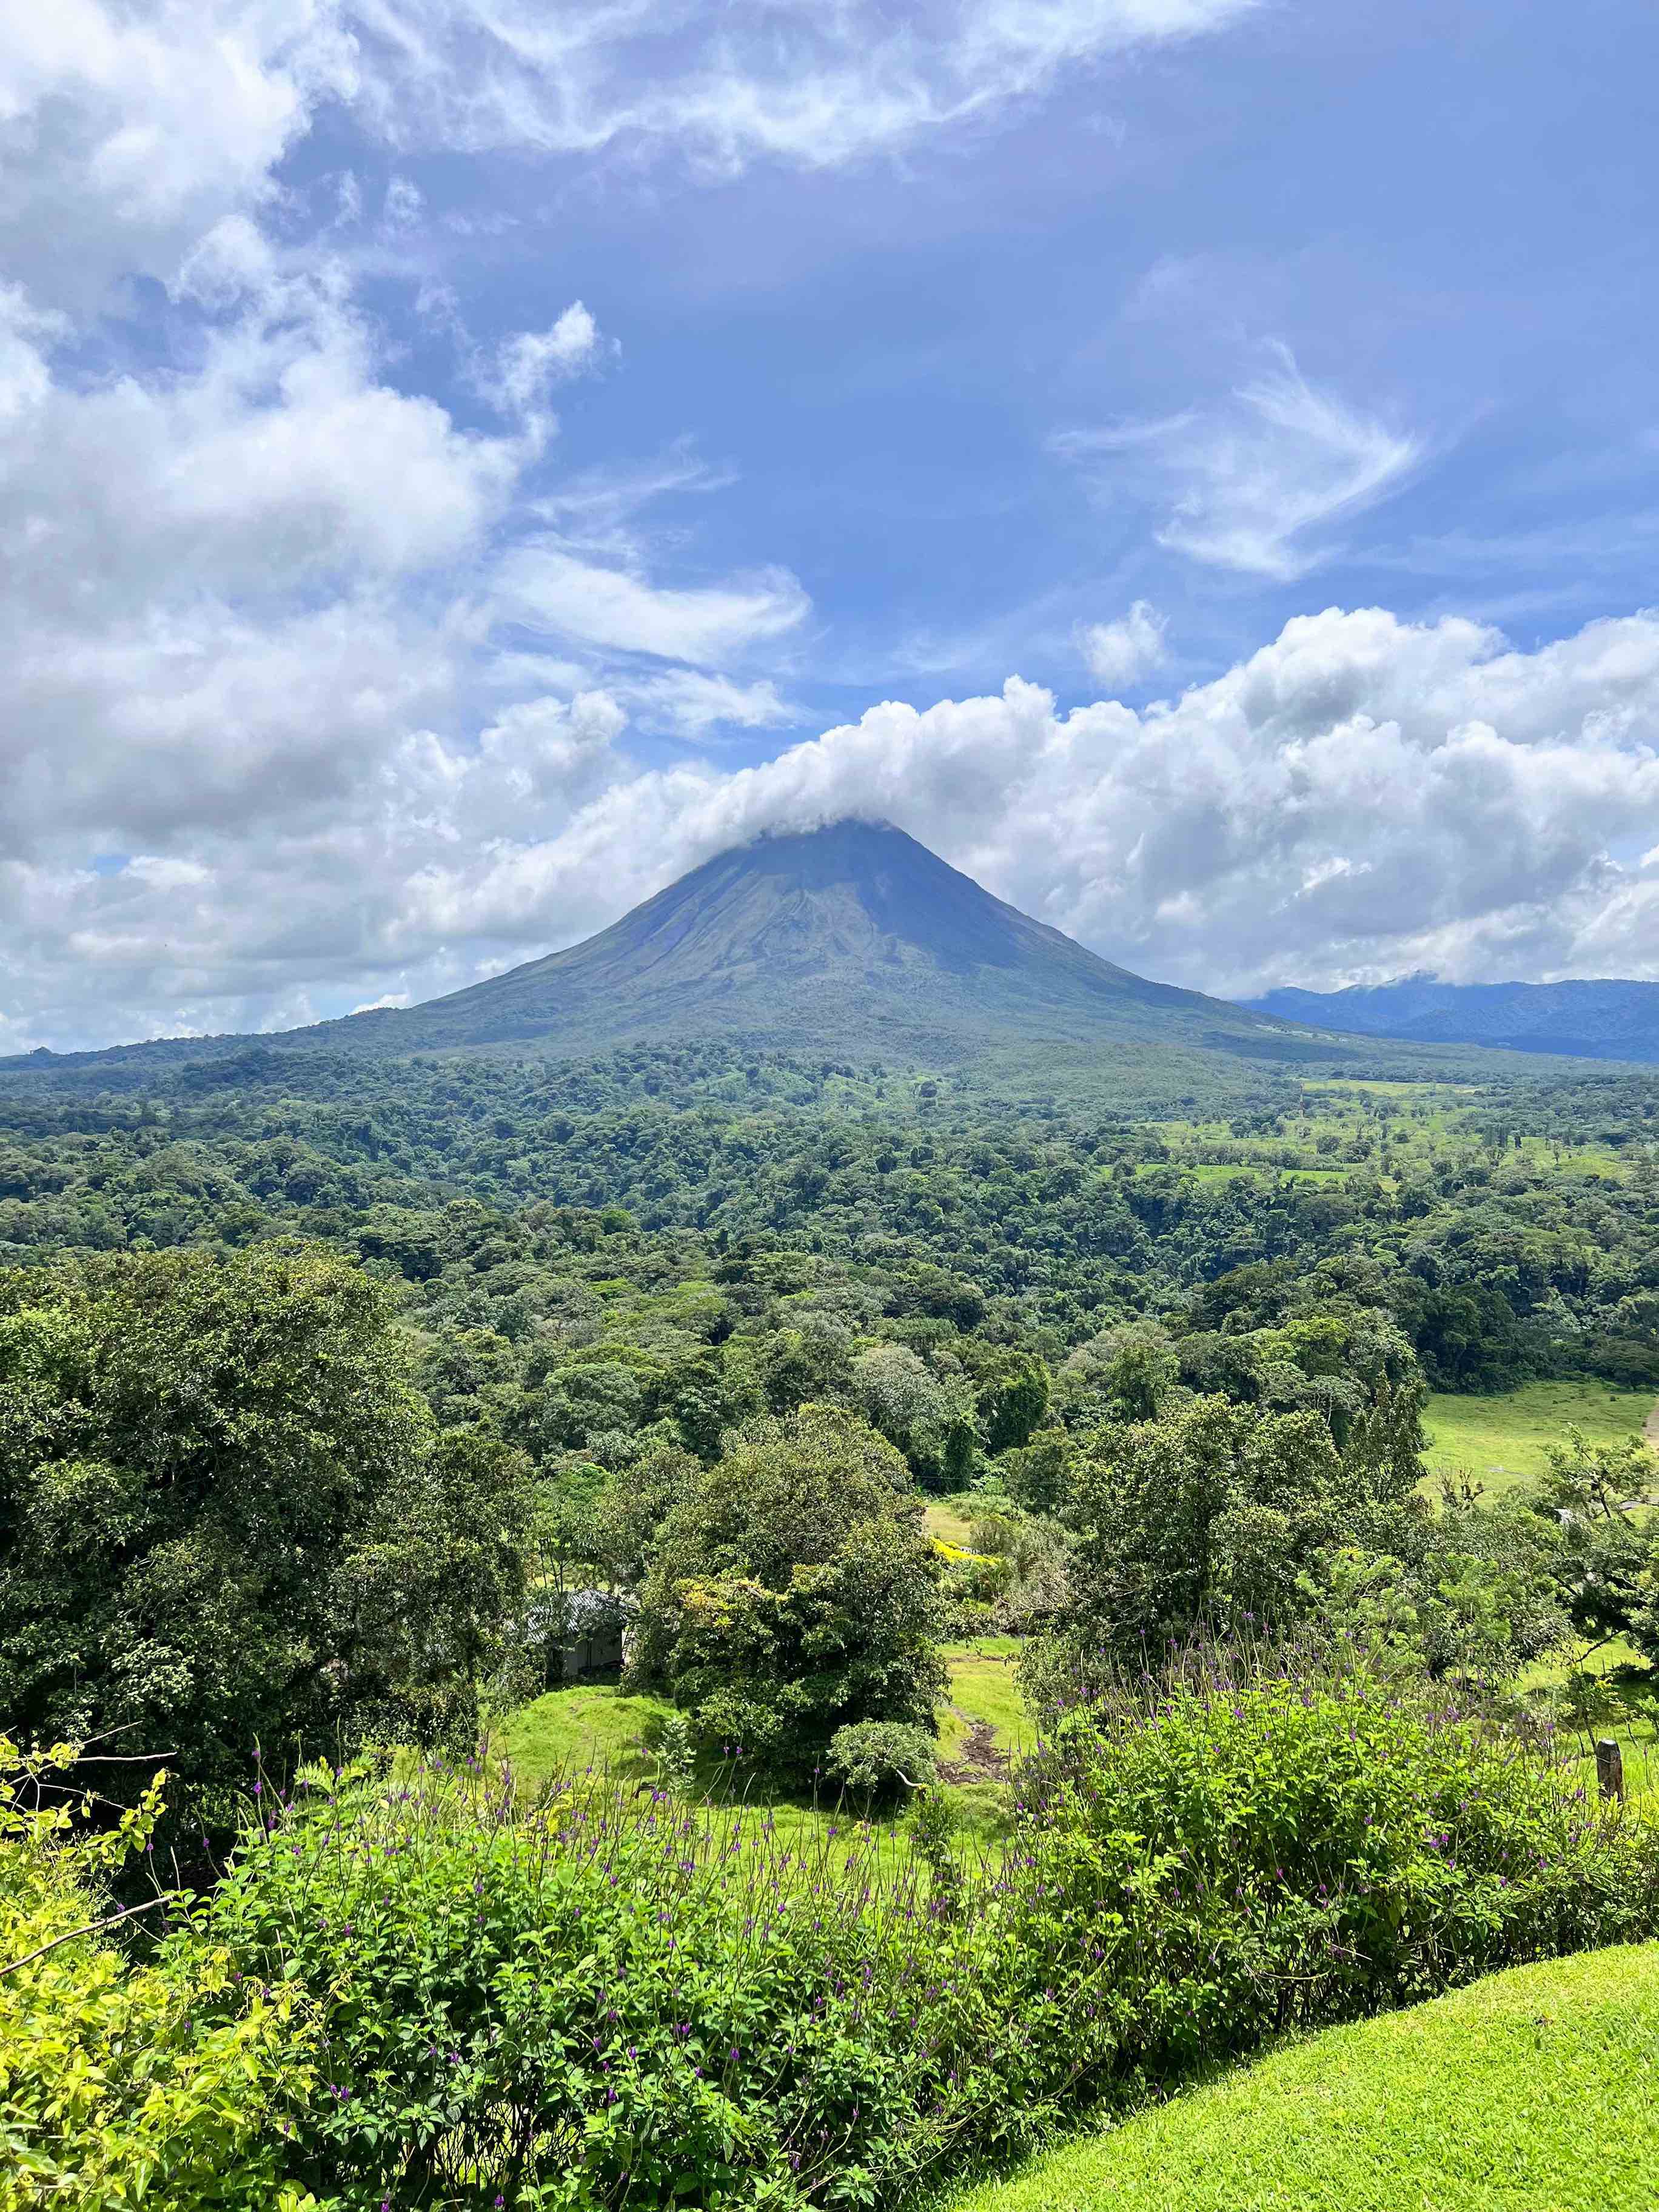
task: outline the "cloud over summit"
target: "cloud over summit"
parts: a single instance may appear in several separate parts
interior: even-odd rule
[[[15,870],[15,908],[46,994],[71,987],[58,947],[99,945],[115,1006],[164,1006],[196,985],[199,1027],[252,1019],[295,946],[308,947],[309,972],[366,997],[423,994],[585,934],[714,852],[769,830],[807,828],[848,813],[894,820],[1009,899],[1125,963],[1164,978],[1227,992],[1431,968],[1453,979],[1495,972],[1659,975],[1659,613],[1606,622],[1529,654],[1462,619],[1413,626],[1379,609],[1305,616],[1224,675],[1140,713],[1109,700],[1062,712],[1045,689],[1012,678],[1001,694],[915,708],[895,701],[755,767],[641,767],[628,755],[624,713],[607,693],[507,709],[475,747],[416,735],[388,744],[337,793],[324,827],[300,798],[222,842],[201,839],[185,877],[156,859],[70,878]]]

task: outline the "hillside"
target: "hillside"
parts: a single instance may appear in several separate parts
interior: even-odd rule
[[[1649,1944],[1520,1967],[1393,2016],[1328,2031],[1133,2118],[1121,2127],[1036,2160],[1012,2179],[951,2198],[954,2212],[1631,2212],[1650,2205],[1659,2125],[1654,2068],[1659,2048],[1659,1951]]]
[[[1152,1059],[1170,1090],[1199,1085],[1223,1055],[1263,1063],[1328,1063],[1351,1056],[1343,1047],[1281,1020],[1134,975],[994,897],[898,829],[846,820],[810,833],[769,837],[717,855],[586,941],[412,1009],[381,1009],[257,1041],[285,1052],[320,1048],[395,1056],[428,1050],[532,1045],[567,1057],[629,1044],[717,1036],[786,1050],[887,1057],[937,1067],[1056,1048],[1098,1067],[1143,1068]],[[37,1054],[9,1066],[104,1064],[136,1056],[191,1060],[252,1040],[179,1040],[90,1054]]]
[[[1659,1063],[1659,982],[1613,980],[1576,980],[1541,985],[1515,982],[1458,986],[1415,975],[1378,987],[1358,986],[1329,994],[1286,988],[1243,1003],[1249,1012],[1333,1030],[1433,1044],[1467,1042],[1516,1051]]]

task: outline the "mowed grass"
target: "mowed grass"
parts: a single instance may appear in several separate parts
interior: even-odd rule
[[[1595,1443],[1618,1442],[1640,1436],[1655,1404],[1654,1394],[1587,1380],[1532,1382],[1498,1396],[1475,1397],[1436,1394],[1431,1397],[1423,1419],[1429,1445],[1424,1459],[1431,1478],[1466,1473],[1494,1494],[1547,1470],[1546,1448],[1564,1440],[1568,1426],[1577,1425]]]
[[[659,1762],[648,1746],[656,1729],[674,1710],[665,1700],[646,1695],[624,1695],[613,1683],[580,1683],[550,1692],[504,1717],[489,1731],[491,1747],[527,1785],[537,1786],[560,1772],[604,1771],[626,1780],[648,1779],[659,1771]]]
[[[1108,2134],[1043,2156],[1001,2184],[983,2185],[950,2199],[951,2212],[1652,2212],[1659,2190],[1659,1945],[1607,1950],[1510,1971],[1423,2006],[1312,2037],[1133,2118]]]

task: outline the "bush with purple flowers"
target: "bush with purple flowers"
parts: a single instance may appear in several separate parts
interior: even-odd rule
[[[246,1844],[206,1917],[246,1972],[308,1991],[323,2020],[323,2064],[292,2154],[293,2179],[345,2207],[854,2206],[894,2203],[940,2167],[1024,2148],[1090,2098],[1133,2096],[1295,2026],[1350,2017],[1418,1997],[1501,1964],[1650,1932],[1656,1920],[1655,1850],[1644,1822],[1586,1802],[1535,1750],[1361,1675],[1194,1683],[1142,1709],[1073,1713],[1017,1779],[1018,1819],[1003,1856],[938,1887],[915,1856],[883,1862],[867,1832],[786,1845],[762,1815],[712,1814],[584,1781],[562,1784],[527,1813],[499,1776],[431,1765],[404,1777],[347,1772]]]

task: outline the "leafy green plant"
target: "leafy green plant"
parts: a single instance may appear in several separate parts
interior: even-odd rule
[[[828,1771],[865,1798],[890,1797],[897,1790],[921,1790],[932,1780],[937,1765],[937,1744],[927,1729],[901,1723],[873,1721],[845,1724],[830,1739]]]
[[[187,1936],[164,1945],[154,1963],[135,1965],[107,1940],[136,1911],[110,1906],[103,1886],[123,1862],[147,1851],[161,1806],[161,1777],[109,1826],[86,1824],[94,1806],[78,1746],[64,1745],[30,1757],[0,1738],[0,2212],[64,2202],[84,2212],[112,2212],[145,2203],[175,2212],[240,2212],[257,2204],[276,2212],[321,2212],[309,2195],[283,2177],[288,2114],[304,2105],[313,2079],[316,2035],[303,1991],[288,1982],[267,1987],[239,1973],[222,1945]]]
[[[1016,1778],[1017,1823],[1007,1850],[981,1865],[959,1853],[941,1799],[926,1792],[909,1821],[910,1854],[884,1862],[869,1832],[780,1837],[765,1814],[697,1813],[665,1795],[566,1782],[527,1814],[487,1764],[332,1777],[247,1838],[204,1925],[249,1978],[305,1990],[324,2014],[323,2061],[287,2167],[295,2183],[356,2205],[588,2208],[890,2203],[933,2167],[1037,2141],[1083,2098],[1134,2093],[1297,2027],[1351,2018],[1445,1989],[1493,1966],[1650,1932],[1656,1923],[1656,1849],[1646,1825],[1564,1786],[1546,1756],[1361,1672],[1320,1680],[1199,1678],[1145,1705],[1073,1711]]]

